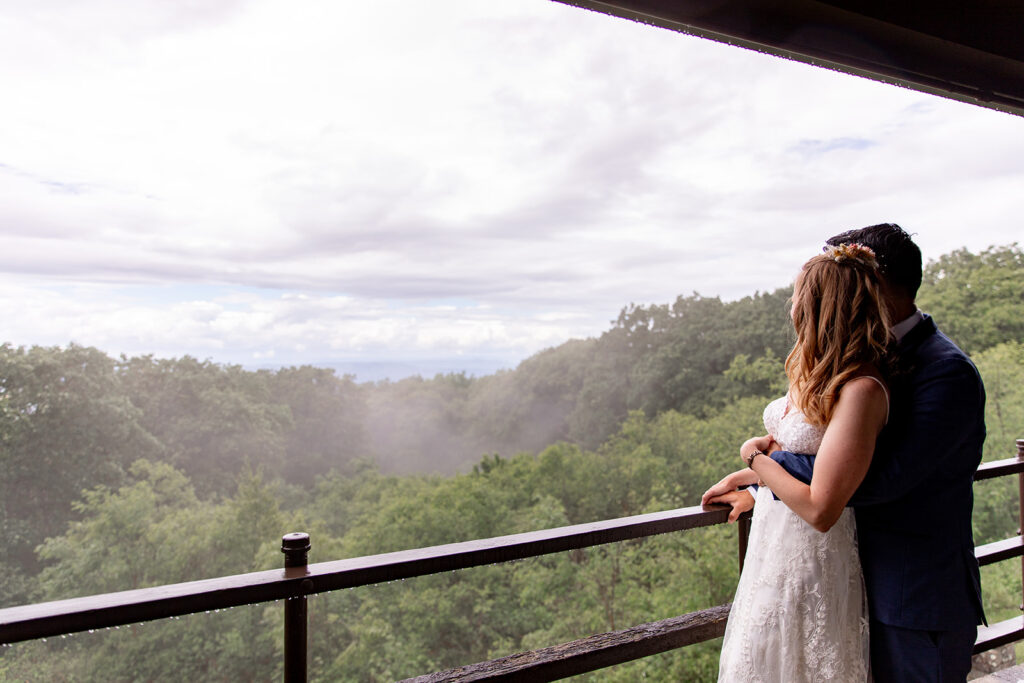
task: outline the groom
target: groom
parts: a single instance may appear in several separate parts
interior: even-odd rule
[[[972,538],[973,476],[983,454],[985,394],[979,374],[970,360],[914,303],[922,277],[921,253],[908,234],[895,224],[881,224],[843,233],[828,240],[828,244],[861,243],[875,251],[883,281],[883,290],[894,324],[894,366],[890,381],[891,407],[888,423],[879,435],[869,472],[849,504],[855,508],[859,546],[869,606],[872,674],[876,682],[964,682],[971,667],[971,655],[979,623],[983,622],[979,571]],[[770,455],[796,477],[809,482],[814,457],[782,451]]]

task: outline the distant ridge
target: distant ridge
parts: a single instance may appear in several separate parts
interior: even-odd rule
[[[310,365],[316,367],[333,369],[338,376],[354,375],[357,383],[377,382],[388,380],[393,382],[415,376],[429,379],[439,374],[460,373],[477,377],[493,374],[501,370],[514,368],[519,361],[497,358],[475,357],[457,357],[381,361],[341,361],[305,362],[300,365]],[[288,365],[272,364],[261,364],[248,369],[264,369],[275,370]]]

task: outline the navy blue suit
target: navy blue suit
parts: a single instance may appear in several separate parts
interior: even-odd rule
[[[850,503],[855,508],[859,545],[872,624],[872,669],[876,681],[919,681],[962,680],[970,666],[970,653],[978,624],[984,622],[979,576],[972,533],[973,475],[980,462],[985,435],[984,416],[985,393],[978,372],[968,357],[939,330],[928,315],[897,346],[895,368],[890,382],[891,402],[889,422],[879,436],[869,471]],[[894,633],[900,638],[909,635],[954,660],[945,674],[932,673],[934,664],[914,662],[914,646],[903,640],[891,646],[881,641]],[[809,482],[814,458],[780,451],[771,455],[796,477]]]

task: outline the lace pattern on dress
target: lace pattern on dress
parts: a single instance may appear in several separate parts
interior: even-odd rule
[[[818,532],[774,497],[769,489],[761,487],[757,496],[747,554],[727,626],[721,654],[719,682],[788,683],[827,681],[859,683],[869,680],[867,607],[857,546],[855,523],[852,510],[845,510],[837,523],[826,533]],[[786,410],[786,396],[769,403],[764,412],[765,427],[787,451],[816,454],[825,429],[808,424],[797,409]]]
[[[819,448],[824,435],[825,428],[809,424],[805,420],[802,413],[794,407],[790,407],[788,396],[784,396],[769,403],[764,410],[763,415],[764,425],[768,433],[773,435],[778,443],[786,450],[796,453],[811,454],[816,454]]]

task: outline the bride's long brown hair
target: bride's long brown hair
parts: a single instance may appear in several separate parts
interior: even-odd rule
[[[826,247],[826,253],[811,258],[803,267],[795,282],[792,315],[797,340],[784,365],[796,405],[809,423],[821,426],[828,425],[842,386],[867,366],[872,366],[884,372],[886,348],[890,338],[890,319],[882,298],[877,262],[871,249],[855,244]]]

